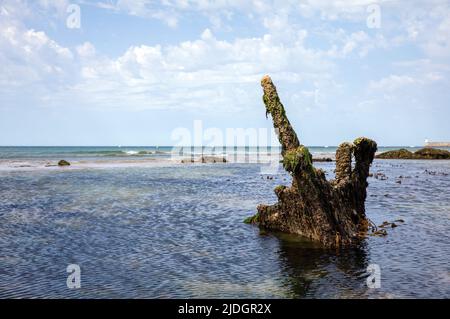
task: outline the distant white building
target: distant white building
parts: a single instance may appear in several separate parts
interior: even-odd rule
[[[450,147],[450,142],[435,142],[429,141],[427,138],[425,141],[425,146],[430,147]]]

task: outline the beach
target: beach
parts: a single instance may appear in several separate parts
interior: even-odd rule
[[[162,147],[78,148],[0,148],[0,270],[0,297],[60,298],[376,298],[450,298],[449,242],[450,218],[450,160],[375,160],[372,165],[366,204],[366,214],[377,226],[386,221],[403,220],[384,237],[368,236],[359,247],[344,250],[326,249],[296,236],[260,231],[257,227],[242,223],[245,218],[255,213],[257,204],[277,202],[273,189],[278,185],[290,185],[290,177],[283,169],[265,174],[268,159],[279,158],[277,150],[262,154],[245,148],[230,154],[214,152],[214,156],[225,156],[239,159],[225,163],[183,163]],[[66,266],[75,263],[82,268],[82,289],[69,290],[66,286]],[[372,263],[381,267],[381,289],[371,289],[366,286],[367,268]],[[334,157],[335,147],[309,147],[314,158]],[[320,162],[313,165],[325,171],[328,180],[334,177],[334,162]],[[72,165],[63,168],[56,165],[59,159],[67,159]],[[245,162],[249,157],[261,160]],[[210,154],[204,150],[194,155]],[[395,148],[378,148],[383,151]]]

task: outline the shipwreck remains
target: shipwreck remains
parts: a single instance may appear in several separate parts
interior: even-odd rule
[[[296,234],[321,242],[324,246],[329,247],[349,246],[357,243],[369,228],[370,224],[365,214],[365,206],[367,179],[377,146],[375,142],[366,138],[358,138],[352,143],[341,143],[336,152],[336,178],[328,182],[323,171],[312,166],[312,157],[308,149],[301,144],[285,113],[285,109],[281,103],[274,84],[269,76],[264,76],[261,83],[264,92],[263,99],[266,109],[266,113],[271,115],[282,148],[283,166],[292,176],[292,187],[279,186],[274,189],[279,201],[273,205],[258,205],[257,214],[245,221],[256,224],[262,228]],[[356,159],[352,167],[352,157]]]

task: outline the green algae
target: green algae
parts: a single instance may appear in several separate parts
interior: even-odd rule
[[[247,224],[254,224],[259,222],[259,212],[254,215],[246,218],[243,222]]]
[[[283,167],[288,171],[292,173],[296,172],[302,168],[306,170],[312,170],[312,156],[310,153],[308,148],[302,145],[294,149],[288,150],[285,154],[283,160]]]

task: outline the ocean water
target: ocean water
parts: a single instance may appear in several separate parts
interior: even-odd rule
[[[0,160],[15,159],[48,159],[48,160],[65,158],[71,160],[87,159],[92,160],[116,159],[121,160],[126,157],[129,158],[141,158],[168,157],[174,154],[218,155],[231,154],[237,154],[280,153],[280,147],[269,147],[265,148],[259,147],[233,147],[229,148],[219,147],[183,147],[161,146],[119,146],[113,147],[109,146],[87,147],[68,146],[60,147],[48,147],[42,146],[32,147],[0,146]],[[312,154],[318,156],[333,156],[336,150],[337,146],[308,146]],[[386,147],[380,146],[377,151],[382,152],[401,148],[405,148],[411,151],[415,151],[423,147],[416,146],[392,146]],[[450,148],[440,148],[443,149],[450,150]]]
[[[387,220],[404,219],[397,228],[388,229],[387,237],[367,237],[358,248],[339,250],[324,249],[298,237],[284,234],[260,232],[257,227],[242,223],[244,218],[254,214],[258,203],[275,203],[274,187],[280,184],[290,185],[290,177],[282,171],[271,179],[261,173],[261,165],[253,163],[189,164],[184,165],[169,163],[162,166],[110,166],[75,169],[70,168],[0,169],[0,298],[178,298],[217,297],[260,298],[450,298],[450,161],[424,161],[374,160],[371,171],[384,173],[389,179],[370,178],[366,206],[368,217],[378,225]],[[29,150],[13,157],[2,149],[1,156],[8,164],[13,160],[50,160],[60,158],[62,150],[54,150],[55,156],[30,154]],[[66,266],[77,263],[81,268],[81,289],[67,289]],[[367,266],[377,263],[381,270],[381,288],[367,288]],[[328,178],[333,178],[334,163],[315,163],[326,171]],[[100,155],[83,155],[78,157],[96,160]]]

